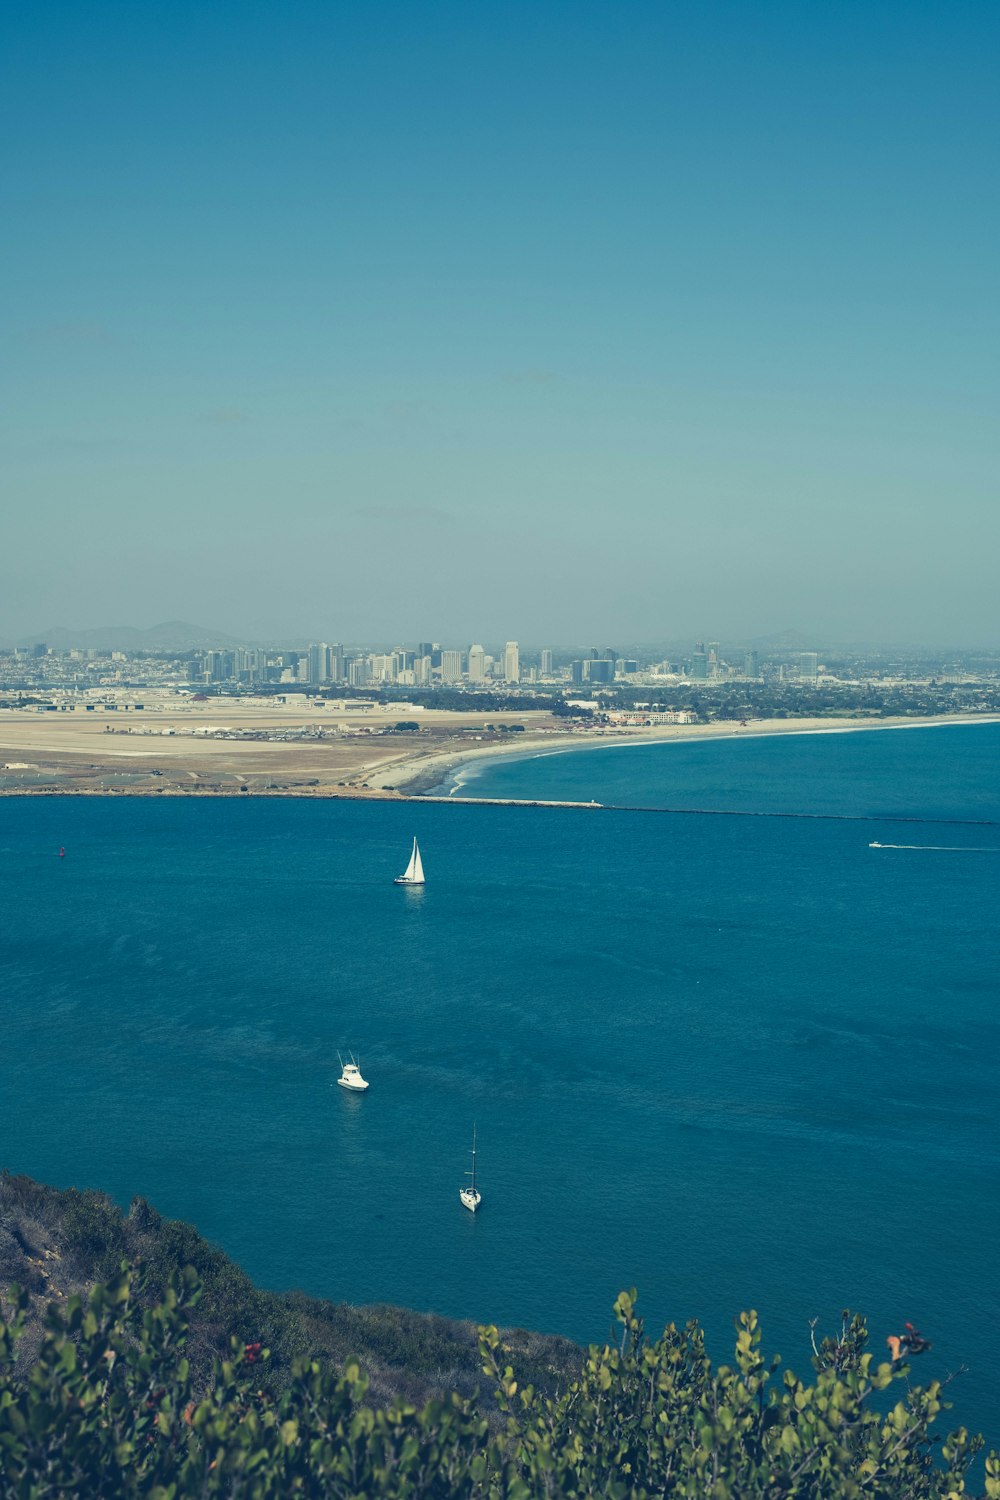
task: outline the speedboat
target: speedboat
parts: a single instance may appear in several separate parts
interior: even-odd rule
[[[353,1054],[349,1054],[350,1061],[345,1062],[338,1052],[338,1058],[341,1063],[342,1073],[337,1082],[342,1087],[355,1091],[366,1091],[369,1087],[369,1083],[362,1077],[358,1063]]]
[[[880,842],[876,841],[869,842],[869,848],[882,848],[883,846]]]

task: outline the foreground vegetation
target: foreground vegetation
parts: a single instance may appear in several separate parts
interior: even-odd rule
[[[144,1199],[136,1198],[126,1214],[103,1193],[55,1189],[27,1178],[0,1173],[0,1292],[16,1282],[26,1290],[25,1325],[18,1349],[17,1378],[25,1378],[43,1338],[48,1304],[65,1305],[74,1294],[86,1300],[95,1282],[115,1279],[123,1262],[143,1267],[142,1288],[132,1288],[141,1305],[151,1307],[166,1295],[173,1274],[192,1266],[201,1292],[189,1315],[186,1351],[196,1389],[210,1381],[215,1360],[229,1354],[231,1336],[246,1344],[261,1343],[271,1350],[262,1378],[273,1393],[279,1390],[297,1358],[315,1358],[340,1369],[353,1357],[368,1380],[372,1399],[385,1403],[399,1396],[419,1405],[442,1393],[472,1394],[483,1383],[475,1325],[386,1305],[356,1306],[313,1299],[297,1292],[278,1294],[262,1290],[220,1250],[206,1242],[190,1224],[161,1217]],[[518,1379],[553,1391],[579,1369],[580,1349],[568,1340],[517,1330],[503,1331]]]
[[[838,1335],[817,1345],[808,1382],[764,1359],[755,1313],[740,1316],[733,1364],[712,1366],[695,1322],[647,1342],[631,1293],[618,1297],[616,1340],[578,1353],[576,1373],[547,1391],[518,1379],[505,1338],[494,1327],[479,1330],[477,1359],[496,1402],[492,1413],[475,1398],[450,1392],[417,1404],[399,1396],[379,1406],[360,1363],[299,1354],[275,1380],[284,1355],[273,1358],[263,1339],[235,1333],[205,1366],[206,1308],[213,1296],[192,1267],[171,1270],[155,1294],[164,1262],[145,1269],[126,1266],[85,1293],[53,1298],[42,1320],[30,1289],[13,1289],[6,1323],[0,1324],[0,1494],[30,1500],[59,1496],[282,1500],[286,1497],[479,1497],[484,1500],[533,1500],[537,1497],[695,1497],[699,1500],[882,1497],[886,1500],[940,1500],[970,1494],[967,1469],[982,1443],[961,1429],[941,1441],[934,1432],[946,1405],[939,1382],[911,1389],[906,1358],[875,1364],[862,1320],[846,1315]],[[4,1231],[18,1244],[34,1189],[44,1210],[51,1190],[7,1177],[0,1182],[0,1215]],[[992,1454],[985,1463],[985,1496],[1000,1498],[1000,1459]],[[75,1195],[85,1225],[95,1223],[97,1195]]]

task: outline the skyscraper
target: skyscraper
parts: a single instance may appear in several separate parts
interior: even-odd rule
[[[479,644],[474,644],[469,648],[468,659],[468,673],[469,681],[475,683],[483,682],[486,677],[486,657],[483,646]]]
[[[547,649],[541,651],[540,667],[542,678],[552,676],[553,668],[553,654],[551,650]]]
[[[519,648],[517,641],[508,641],[505,646],[504,659],[504,679],[509,683],[516,683],[520,681]]]
[[[330,680],[330,668],[329,664],[330,652],[329,646],[324,643],[314,643],[309,646],[308,655],[308,680],[310,684],[324,684]]]
[[[461,681],[462,675],[462,652],[453,650],[443,650],[441,654],[441,677],[442,683],[455,683]]]
[[[800,652],[798,657],[799,665],[799,676],[802,680],[815,682],[818,674],[818,655],[814,652]]]

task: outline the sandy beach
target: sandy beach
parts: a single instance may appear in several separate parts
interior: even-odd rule
[[[231,701],[177,704],[173,701],[99,712],[45,713],[23,709],[0,714],[0,795],[46,794],[209,795],[253,794],[367,798],[462,794],[455,782],[464,767],[499,756],[530,756],[633,745],[786,735],[879,731],[961,723],[997,722],[997,715],[881,719],[837,718],[766,719],[743,722],[590,729],[570,726],[546,713],[498,714],[405,710],[397,706],[360,709],[344,705]],[[419,729],[399,730],[400,721],[419,725]]]
[[[462,789],[454,784],[463,766],[501,756],[530,756],[655,743],[690,743],[700,741],[782,735],[864,732],[1000,721],[1000,715],[957,715],[927,718],[889,718],[872,721],[847,718],[766,719],[736,723],[719,723],[602,730],[518,736],[516,741],[455,751],[447,749],[409,757],[391,767],[392,785],[408,795],[426,794],[434,790],[445,790],[453,796],[463,796]],[[380,786],[379,773],[373,774],[372,786]]]

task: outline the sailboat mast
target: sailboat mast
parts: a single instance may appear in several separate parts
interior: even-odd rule
[[[474,1194],[476,1190],[476,1128],[474,1124],[474,1133],[472,1153],[472,1190]]]

